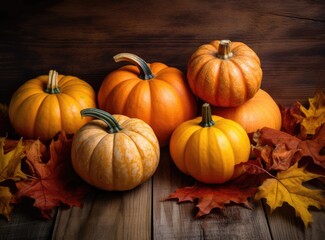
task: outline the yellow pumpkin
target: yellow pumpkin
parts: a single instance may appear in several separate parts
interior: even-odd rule
[[[80,177],[90,184],[98,188],[106,190],[117,190],[119,191],[132,189],[146,181],[153,175],[157,168],[159,162],[160,150],[158,140],[152,128],[142,120],[134,118],[129,118],[123,115],[112,115],[100,109],[85,109],[81,111],[82,116],[89,116],[98,118],[87,123],[74,135],[71,153],[72,163],[75,170]]]
[[[223,183],[240,175],[240,171],[235,170],[235,165],[244,162],[248,161],[250,152],[250,142],[247,134],[243,128],[237,123],[231,120],[212,115],[210,105],[206,103],[202,107],[202,116],[185,122],[176,128],[171,137],[170,144],[170,154],[176,166],[184,173],[191,176],[197,180],[204,183],[213,184]]]
[[[255,94],[255,96],[247,101],[241,105],[237,107],[211,107],[212,114],[220,116],[235,121],[241,125],[245,129],[247,133],[254,132],[264,127],[267,127],[279,130],[281,129],[282,121],[281,113],[279,107],[273,99],[268,93],[261,89]]]
[[[239,42],[231,42],[227,40],[216,41],[206,44],[199,47],[192,55],[188,62],[187,73],[188,82],[191,89],[195,95],[214,106],[220,106],[227,107],[238,106],[254,96],[260,87],[262,79],[262,71],[259,58],[253,50],[243,43]]]
[[[21,86],[17,90],[12,96],[9,107],[9,116],[11,124],[18,133],[25,138],[49,140],[55,136],[58,132],[63,131],[69,134],[74,133],[83,125],[91,119],[89,118],[80,119],[80,109],[96,107],[96,94],[92,87],[84,81],[76,77],[60,75],[55,71],[51,70],[48,75],[39,76],[26,82]]]

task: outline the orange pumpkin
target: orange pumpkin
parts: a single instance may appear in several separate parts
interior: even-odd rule
[[[262,79],[262,71],[259,58],[253,50],[246,45],[240,42],[231,42],[227,40],[216,41],[200,46],[192,55],[188,62],[187,76],[190,87],[193,93],[200,98],[214,106],[224,106],[222,107],[238,106],[254,96],[260,87]]]
[[[247,133],[253,132],[264,127],[274,128],[280,131],[282,122],[281,113],[278,106],[271,96],[266,92],[264,90],[260,89],[253,98],[250,99],[241,105],[237,107],[228,107],[230,108],[222,107],[212,107],[212,113],[219,116],[235,121],[241,125],[245,129]]]
[[[91,107],[96,107],[96,97],[95,92],[89,84],[77,77],[60,75],[55,71],[51,70],[49,75],[45,75],[39,76],[26,82],[21,86],[17,90],[12,97],[9,106],[9,117],[12,125],[19,134],[25,138],[49,140],[55,136],[58,132],[63,131],[69,134],[74,133],[83,125],[91,119],[89,118],[80,119],[80,109]]]
[[[125,61],[130,62],[135,65],[126,65],[110,73],[103,81],[98,94],[98,100],[99,108],[113,114],[122,114],[129,117],[141,119],[152,127],[158,139],[161,147],[168,144],[170,136],[175,128],[184,121],[193,118],[196,113],[196,101],[187,84],[184,74],[179,70],[158,62],[149,64],[142,59],[135,55],[127,53],[115,55],[114,59],[116,62]]]

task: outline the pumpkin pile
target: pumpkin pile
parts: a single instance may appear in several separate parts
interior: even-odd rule
[[[254,132],[264,127],[276,128],[278,131],[281,127],[281,114],[279,108],[270,95],[261,89],[262,73],[260,61],[257,55],[253,50],[243,43],[226,40],[216,41],[202,45],[193,53],[188,62],[187,76],[190,88],[197,97],[206,102],[202,108],[202,116],[184,123],[175,130],[170,140],[170,154],[175,164],[182,172],[191,176],[201,182],[211,184],[226,182],[239,176],[242,171],[235,165],[248,161],[250,152],[250,142],[246,133]],[[214,105],[211,110],[209,104]]]
[[[248,161],[250,150],[250,144],[247,134],[263,127],[281,128],[281,115],[278,107],[272,98],[260,88],[263,75],[258,55],[244,43],[221,40],[200,46],[189,59],[187,67],[187,76],[177,69],[160,62],[147,63],[140,57],[130,53],[120,53],[112,58],[117,62],[126,61],[128,64],[110,72],[102,82],[97,95],[90,85],[77,77],[60,75],[52,69],[49,74],[37,77],[26,82],[14,93],[9,106],[9,117],[12,125],[19,135],[28,139],[39,139],[49,141],[60,132],[74,134],[71,152],[71,158],[74,169],[87,183],[106,190],[129,190],[143,183],[153,175],[159,165],[160,147],[169,145],[172,159],[181,171],[204,183],[223,183],[238,176],[242,173],[234,167],[239,163]],[[201,116],[197,116],[197,98],[204,101]]]
[[[202,45],[193,53],[188,62],[188,70],[187,77],[191,90],[201,99],[213,105],[212,109],[212,113],[238,122],[248,133],[253,132],[263,127],[269,127],[279,130],[281,127],[281,113],[276,103],[268,93],[261,89],[262,75],[262,70],[260,60],[256,53],[249,47],[243,43],[239,42],[232,42],[229,40],[215,40],[208,44]]]

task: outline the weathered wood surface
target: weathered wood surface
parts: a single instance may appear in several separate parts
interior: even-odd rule
[[[244,0],[217,1],[187,0],[163,1],[135,0],[36,0],[32,1],[4,0],[0,8],[0,102],[8,104],[15,89],[25,81],[54,69],[63,74],[75,75],[89,82],[97,91],[105,75],[121,65],[113,62],[112,56],[121,52],[132,52],[144,58],[147,62],[160,61],[186,72],[187,60],[197,47],[216,39],[227,39],[244,42],[254,49],[261,59],[263,72],[262,88],[270,93],[279,104],[288,105],[297,100],[302,101],[313,95],[317,88],[325,88],[325,3],[321,0],[254,1]],[[193,203],[178,204],[174,201],[161,201],[177,188],[193,184],[193,180],[181,174],[172,163],[167,148],[164,148],[158,170],[152,179],[143,185],[131,191],[119,193],[97,192],[87,198],[83,208],[60,209],[53,221],[44,221],[28,215],[21,209],[14,213],[9,223],[0,217],[0,239],[49,239],[53,231],[52,239],[322,239],[325,233],[325,214],[321,211],[313,211],[314,224],[305,231],[301,221],[295,217],[292,209],[286,206],[270,214],[267,206],[262,202],[256,203],[253,210],[234,205],[200,219],[194,219]]]
[[[74,208],[59,211],[57,216],[52,239],[70,239],[68,240],[94,239],[98,240],[105,239],[150,239],[151,235],[151,214],[152,208],[151,181],[149,181],[139,187],[131,191],[121,192],[96,192],[86,198],[83,208]]]

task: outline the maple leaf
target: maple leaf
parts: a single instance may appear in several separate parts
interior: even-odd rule
[[[258,189],[259,190],[255,196],[255,199],[258,200],[265,198],[267,203],[270,207],[272,213],[277,208],[282,206],[284,202],[286,202],[295,209],[296,216],[300,217],[303,221],[306,228],[308,227],[308,224],[312,222],[312,216],[308,210],[309,206],[313,206],[319,209],[325,206],[325,199],[322,190],[314,190],[304,187],[301,183],[320,177],[320,175],[309,172],[305,170],[305,167],[299,168],[297,163],[291,167],[287,170],[278,172],[276,177],[267,179],[263,183]]]
[[[12,206],[10,203],[11,199],[12,199],[12,195],[9,188],[4,186],[0,186],[0,214],[6,217],[8,221],[10,219],[10,215],[13,207]]]
[[[299,102],[295,102],[292,106],[288,107],[279,106],[281,114],[282,122],[281,126],[281,130],[290,134],[291,135],[298,135],[300,131],[300,122],[302,119],[302,113],[300,109],[301,104]]]
[[[296,137],[284,132],[277,130],[269,128],[263,128],[259,131],[255,133],[254,140],[256,143],[252,150],[257,158],[258,157],[263,159],[266,165],[266,170],[286,170],[304,157],[311,157],[314,163],[325,169],[325,155],[321,155],[321,151],[325,145],[325,123],[318,130],[312,139],[308,140],[302,140]]]
[[[5,138],[0,138],[0,182],[10,179],[14,181],[17,181],[23,178],[26,178],[26,176],[21,170],[21,161],[25,156],[24,151],[24,147],[22,141],[22,139],[17,143],[15,148],[5,154],[4,148],[5,144]]]
[[[71,206],[82,206],[81,201],[85,195],[89,191],[89,187],[83,182],[80,179],[73,170],[70,157],[71,140],[67,138],[65,134],[60,134],[58,140],[52,140],[52,141],[49,147],[50,160],[45,164],[40,157],[47,154],[44,150],[43,144],[38,139],[26,149],[27,162],[31,169],[32,176],[26,180],[16,183],[18,191],[15,195],[15,201],[19,201],[24,196],[29,197],[35,200],[34,206],[40,209],[43,217],[46,218],[51,218],[52,209],[62,203]]]
[[[307,134],[309,134],[314,135],[317,128],[319,128],[324,122],[325,124],[325,95],[323,91],[322,90],[318,90],[315,94],[313,98],[308,98],[309,104],[309,109],[305,108],[301,103],[300,105],[300,109],[304,116],[304,117],[299,116],[297,117],[301,119],[301,126],[305,127],[306,133]]]
[[[242,204],[248,208],[251,208],[248,202],[248,198],[252,197],[257,191],[257,188],[247,188],[243,189],[231,184],[215,185],[210,185],[197,182],[193,186],[181,188],[178,189],[173,193],[168,196],[167,200],[174,199],[178,199],[179,203],[187,201],[193,202],[198,199],[198,203],[196,206],[199,210],[195,217],[200,217],[204,215],[209,214],[212,209],[216,208],[223,209],[225,205],[233,202],[238,204]]]

